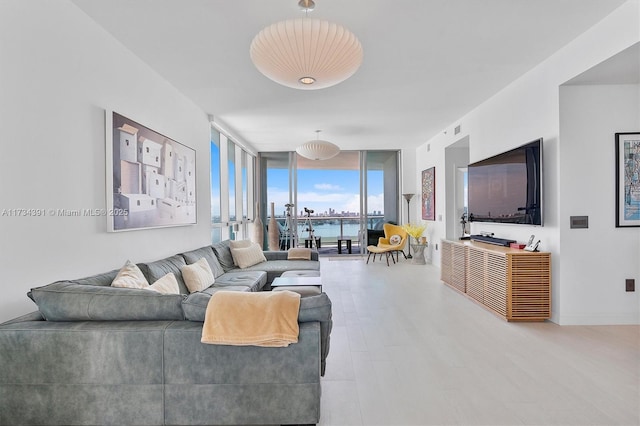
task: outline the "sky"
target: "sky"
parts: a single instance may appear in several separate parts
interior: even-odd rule
[[[327,170],[306,169],[298,171],[298,190],[296,211],[300,214],[306,206],[317,214],[329,213],[329,209],[333,209],[338,213],[345,211],[358,213],[360,209],[360,198],[359,187],[360,179],[358,170]],[[288,171],[284,169],[270,169],[267,178],[267,194],[268,202],[276,202],[276,215],[283,213],[277,209],[284,210],[284,205],[289,201],[288,180]],[[368,197],[368,208],[370,212],[383,210],[383,171],[371,171],[368,176],[368,188],[371,193]]]

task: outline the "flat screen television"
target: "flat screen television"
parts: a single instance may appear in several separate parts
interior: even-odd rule
[[[492,157],[468,165],[468,216],[470,222],[486,222],[510,224],[543,225],[542,172],[542,156],[543,140],[540,138],[524,145]]]

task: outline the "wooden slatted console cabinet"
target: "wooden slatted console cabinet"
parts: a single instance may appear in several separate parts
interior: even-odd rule
[[[441,271],[441,281],[508,321],[543,321],[551,317],[551,254],[546,252],[531,252],[478,242],[442,240]]]

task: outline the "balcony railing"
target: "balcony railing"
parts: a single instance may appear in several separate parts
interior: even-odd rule
[[[338,238],[346,238],[350,237],[356,244],[360,244],[365,238],[360,229],[361,216],[311,216],[309,217],[299,217],[296,232],[292,233],[287,231],[286,218],[282,217],[276,217],[279,225],[281,241],[289,241],[293,235],[297,237],[298,245],[304,245],[304,240],[310,237],[309,228],[313,229],[313,235],[317,238],[321,238],[321,246],[337,246],[337,242]],[[367,224],[366,228],[373,229],[377,223],[383,220],[384,216],[380,215],[369,215],[367,218]]]

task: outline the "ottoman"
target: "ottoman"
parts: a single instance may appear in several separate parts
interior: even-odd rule
[[[322,293],[321,282],[319,279],[320,275],[320,271],[304,270],[293,270],[285,272],[271,283],[272,291],[284,291],[286,290],[295,292],[299,294],[303,297],[318,295]],[[305,281],[317,282],[319,284],[309,285],[304,285]]]

